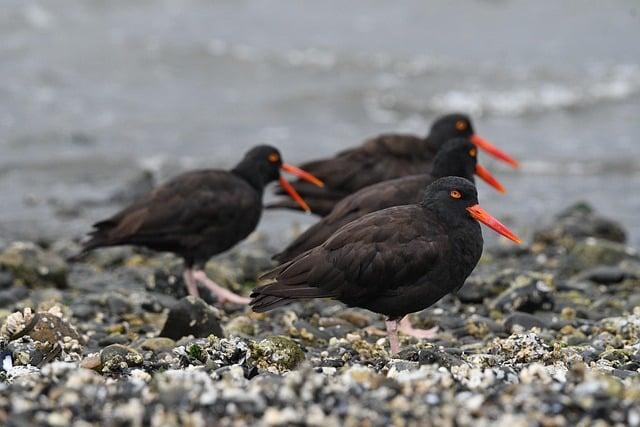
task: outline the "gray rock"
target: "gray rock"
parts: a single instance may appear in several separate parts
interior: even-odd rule
[[[601,239],[589,238],[577,243],[571,250],[569,254],[575,261],[577,269],[585,269],[603,265],[614,265],[627,258],[632,255],[626,246],[622,244]]]
[[[154,338],[149,338],[141,343],[141,348],[144,350],[148,350],[152,351],[156,353],[169,351],[173,349],[176,345],[175,341],[169,338],[161,337]]]
[[[254,344],[251,348],[251,358],[257,367],[275,373],[282,373],[294,369],[305,359],[305,355],[300,345],[290,338],[283,336],[272,336]]]
[[[4,270],[0,270],[0,289],[7,289],[12,287],[13,285],[14,280],[14,276],[11,271]]]
[[[103,338],[99,340],[98,344],[102,347],[106,347],[115,344],[127,344],[131,341],[126,335],[118,333],[113,333],[115,334],[110,334]]]
[[[135,366],[140,366],[143,362],[143,358],[138,352],[131,348],[120,344],[113,344],[104,348],[100,353],[100,360],[103,372],[116,372]]]
[[[8,247],[4,252],[0,253],[0,270],[10,271],[15,279],[22,281],[27,287],[56,287],[63,288],[67,286],[67,280],[68,268],[64,259],[52,252],[46,251],[33,243],[23,242],[15,242]]]
[[[553,301],[552,294],[554,290],[554,284],[552,275],[533,272],[525,272],[514,279],[510,287],[495,298],[489,307],[508,313],[518,311],[530,312],[544,308],[549,308],[553,306]]]
[[[201,299],[191,296],[180,299],[177,304],[170,309],[167,319],[159,336],[178,340],[183,337],[191,335],[197,338],[203,338],[213,334],[219,337],[224,337],[223,332],[219,322],[219,312]]]
[[[627,273],[619,267],[615,266],[600,266],[588,270],[583,273],[580,278],[592,281],[597,283],[604,284],[613,284],[622,282],[626,278],[628,277]]]
[[[473,278],[469,278],[459,290],[455,292],[456,297],[463,303],[482,303],[485,298],[490,296],[490,291],[489,287],[483,285],[481,281]]]
[[[28,297],[29,295],[29,290],[21,286],[17,286],[9,289],[4,289],[0,291],[0,308],[8,307]]]
[[[547,228],[537,231],[534,236],[534,241],[544,243],[549,243],[553,244],[566,239],[578,240],[588,237],[593,237],[615,242],[622,243],[626,242],[626,233],[623,227],[616,222],[602,217],[596,214],[591,206],[584,202],[578,202],[557,215],[551,226]]]
[[[509,333],[513,332],[514,327],[517,326],[523,327],[526,331],[535,327],[543,329],[549,328],[549,324],[541,318],[528,313],[516,312],[506,317],[504,321],[504,327],[505,331]]]

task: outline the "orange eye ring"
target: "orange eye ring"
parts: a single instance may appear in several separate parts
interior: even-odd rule
[[[456,129],[460,131],[463,131],[467,129],[467,124],[466,122],[462,120],[458,120],[455,124]]]
[[[475,157],[477,156],[477,152],[476,148],[472,148],[471,150],[470,148],[469,154],[471,157]]]
[[[275,153],[273,153],[268,156],[268,161],[272,163],[277,163],[280,159],[279,155]]]
[[[463,196],[462,195],[458,190],[452,190],[450,193],[450,197],[454,199],[459,199]]]

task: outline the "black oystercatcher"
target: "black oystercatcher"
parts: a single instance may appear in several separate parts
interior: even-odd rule
[[[126,245],[143,246],[154,250],[172,252],[182,257],[185,263],[184,279],[189,294],[198,296],[197,282],[201,283],[218,296],[220,302],[248,303],[248,300],[220,286],[206,276],[202,268],[209,258],[225,251],[244,239],[257,227],[262,211],[262,198],[264,186],[279,178],[279,183],[304,210],[308,210],[306,203],[280,174],[280,170],[291,173],[316,185],[323,185],[318,179],[303,170],[282,162],[279,151],[272,146],[257,146],[250,150],[238,165],[230,171],[209,169],[188,172],[174,178],[110,218],[94,224],[95,230],[90,233],[91,238],[83,245],[83,253],[99,247]]]
[[[306,163],[302,167],[324,182],[326,187],[319,189],[299,181],[293,183],[294,187],[307,201],[313,213],[323,216],[327,215],[339,200],[362,188],[379,182],[410,175],[429,173],[436,154],[442,145],[453,138],[465,138],[495,157],[508,163],[514,167],[518,167],[518,162],[475,133],[469,117],[463,114],[450,114],[439,118],[433,124],[427,137],[402,134],[384,134],[365,141],[360,147],[344,151],[331,158]],[[300,209],[286,199],[269,205],[268,208],[277,208]]]
[[[466,139],[458,138],[445,143],[437,154],[430,174],[412,175],[378,183],[364,188],[340,200],[330,214],[326,216],[299,236],[282,252],[272,257],[280,263],[287,262],[304,252],[321,244],[342,226],[369,213],[390,207],[415,203],[419,202],[427,185],[439,178],[450,176],[456,176],[468,179],[473,182],[475,173],[499,191],[504,192],[504,188],[489,172],[477,162],[477,148]]]
[[[334,298],[350,306],[365,308],[388,317],[386,323],[392,354],[399,351],[397,334],[399,330],[418,337],[429,337],[431,333],[413,328],[404,318],[408,314],[427,308],[449,293],[461,287],[478,262],[482,252],[483,242],[479,221],[519,244],[521,239],[479,206],[475,186],[467,179],[456,177],[444,177],[428,186],[420,203],[389,208],[366,215],[342,227],[323,244],[272,270],[261,277],[272,282],[253,290],[251,305],[254,311],[264,312],[299,299],[318,298]]]

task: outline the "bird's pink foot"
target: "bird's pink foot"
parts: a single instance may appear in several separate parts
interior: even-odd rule
[[[436,326],[432,328],[428,329],[422,329],[414,328],[409,319],[406,315],[400,322],[398,329],[398,331],[406,335],[421,339],[432,339],[437,337],[437,333],[438,327]]]
[[[386,325],[388,337],[390,345],[390,350],[392,355],[396,355],[399,351],[398,332],[398,320],[386,320]]]
[[[194,297],[199,297],[199,294],[196,281],[194,277],[194,273],[192,269],[185,269],[183,274],[183,278],[189,295],[196,296]]]
[[[247,305],[250,301],[250,299],[236,294],[232,292],[227,289],[222,287],[212,280],[206,276],[205,271],[198,270],[193,272],[193,275],[196,281],[202,284],[206,287],[213,293],[217,296],[219,303],[231,302],[231,303]]]

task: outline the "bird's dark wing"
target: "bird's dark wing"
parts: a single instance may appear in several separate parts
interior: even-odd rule
[[[227,171],[209,170],[202,170],[187,173],[179,176],[154,190],[140,200],[108,219],[94,224],[95,229],[91,234],[92,238],[86,243],[86,250],[97,247],[124,244],[136,244],[147,245],[160,244],[189,245],[189,239],[194,240],[201,239],[200,232],[217,228],[223,229],[234,223],[238,216],[248,209],[255,209],[256,201],[256,192],[251,190],[247,183]]]
[[[360,147],[342,152],[332,158],[309,162],[300,166],[326,183],[323,188],[316,187],[306,182],[298,180],[293,183],[296,189],[307,202],[314,213],[326,215],[337,201],[350,194],[364,187],[383,181],[412,174],[425,173],[429,172],[429,160],[433,156],[423,139],[412,135],[392,134],[385,134],[368,140]],[[269,207],[298,209],[289,201],[283,200],[269,205]],[[281,189],[277,193],[282,194]]]
[[[448,250],[449,241],[443,228],[420,206],[408,205],[385,209],[365,216],[342,227],[323,244],[306,252],[289,262],[265,274],[260,278],[274,282],[254,289],[252,304],[255,311],[266,311],[296,299],[326,297],[336,298],[349,304],[397,294],[400,287],[413,285],[432,269],[441,254]]]
[[[417,203],[427,184],[433,180],[430,175],[425,174],[421,175],[414,175],[381,182],[364,188],[344,198],[338,202],[330,213],[299,236],[283,251],[272,258],[281,263],[286,262],[306,251],[323,243],[335,232],[341,227],[367,214],[389,207]]]

